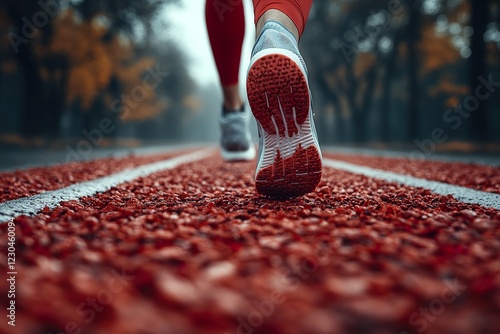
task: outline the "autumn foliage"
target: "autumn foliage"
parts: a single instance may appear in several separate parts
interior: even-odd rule
[[[38,50],[41,57],[49,57],[53,55],[63,55],[66,59],[68,66],[67,70],[66,101],[68,105],[76,102],[80,104],[83,110],[89,109],[97,97],[104,93],[107,102],[112,100],[106,90],[112,78],[116,77],[125,92],[130,91],[135,86],[141,84],[142,77],[146,69],[154,66],[154,59],[150,58],[135,59],[133,47],[129,40],[118,36],[112,36],[108,41],[104,37],[108,32],[105,26],[99,23],[98,17],[90,22],[79,22],[72,10],[67,10],[54,21],[54,34],[49,45],[40,46]],[[155,101],[154,91],[148,89],[146,99],[141,101],[141,107],[133,108],[125,117],[130,120],[137,120],[152,117],[159,113],[164,105]],[[45,68],[41,67],[42,77],[47,78],[48,72]]]
[[[114,0],[104,2],[91,0],[52,3],[55,15],[50,15],[36,2],[18,2],[10,0],[0,3],[0,82],[5,75],[13,73],[22,80],[20,96],[24,96],[20,112],[26,134],[40,134],[44,132],[56,137],[63,113],[82,114],[84,120],[81,126],[91,126],[91,119],[109,117],[122,121],[140,121],[154,118],[169,112],[174,104],[183,105],[183,100],[191,94],[190,80],[185,73],[185,64],[181,57],[174,58],[162,55],[169,52],[176,54],[176,50],[170,42],[152,41],[149,34],[138,37],[136,31],[137,27],[150,31],[153,18],[166,4],[174,1],[145,0],[141,2]],[[152,87],[143,87],[149,71],[160,66],[163,73],[176,72],[177,87],[171,81]],[[47,17],[46,24],[37,24],[40,17]],[[173,51],[160,53],[159,48]],[[46,131],[42,128],[52,127]]]

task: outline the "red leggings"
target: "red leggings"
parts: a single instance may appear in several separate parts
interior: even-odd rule
[[[242,0],[206,0],[206,6],[205,11],[207,28],[213,53],[219,74],[220,79],[222,86],[230,86],[238,83],[238,78],[241,53],[245,30],[244,13]],[[272,9],[276,9],[287,15],[295,24],[298,29],[300,35],[303,32],[313,0],[253,0],[255,19],[256,23],[266,11]]]

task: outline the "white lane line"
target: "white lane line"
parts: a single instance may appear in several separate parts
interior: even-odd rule
[[[498,194],[480,191],[469,188],[428,180],[407,175],[399,174],[382,170],[349,163],[337,160],[329,159],[324,159],[323,164],[328,167],[371,177],[410,186],[428,189],[437,194],[444,195],[451,195],[461,202],[472,204],[478,204],[485,207],[495,208],[500,210],[500,195]]]
[[[412,159],[412,153],[420,153],[415,151],[393,150],[381,149],[363,148],[322,146],[322,152],[327,153],[353,155],[353,154],[371,157],[393,158],[400,159],[410,159],[411,161],[420,162],[424,161],[423,159],[415,158]],[[500,166],[500,158],[491,154],[468,154],[436,153],[425,155],[425,160],[450,163],[455,162],[480,165],[497,167]]]
[[[89,181],[74,184],[64,188],[46,192],[31,196],[5,202],[0,204],[0,224],[20,215],[33,215],[40,211],[46,207],[53,208],[57,206],[60,202],[78,199],[85,196],[92,196],[97,193],[106,191],[113,187],[123,183],[131,181],[137,178],[147,176],[156,172],[163,170],[173,169],[181,164],[197,161],[215,154],[214,148],[209,148],[161,161],[126,170],[107,176]]]

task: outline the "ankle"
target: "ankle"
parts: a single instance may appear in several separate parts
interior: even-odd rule
[[[222,115],[224,116],[228,116],[226,115],[232,114],[244,112],[245,108],[243,103],[240,107],[234,108],[227,108],[224,104],[222,110]]]
[[[239,92],[239,86],[237,85],[232,85],[230,86],[226,86],[222,87],[223,89],[223,105],[225,109],[230,110],[238,110],[242,108],[243,102]]]
[[[238,111],[242,109],[243,103],[242,101],[234,102],[228,102],[224,101],[223,106],[223,108],[227,111]]]

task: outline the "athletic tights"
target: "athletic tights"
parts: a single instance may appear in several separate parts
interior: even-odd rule
[[[205,11],[207,28],[214,57],[222,86],[230,86],[238,84],[238,78],[242,46],[245,32],[244,10],[242,0],[206,0],[206,6]],[[279,10],[285,14],[295,23],[300,35],[304,30],[313,0],[253,0],[254,11],[256,23],[267,10],[274,9]]]

